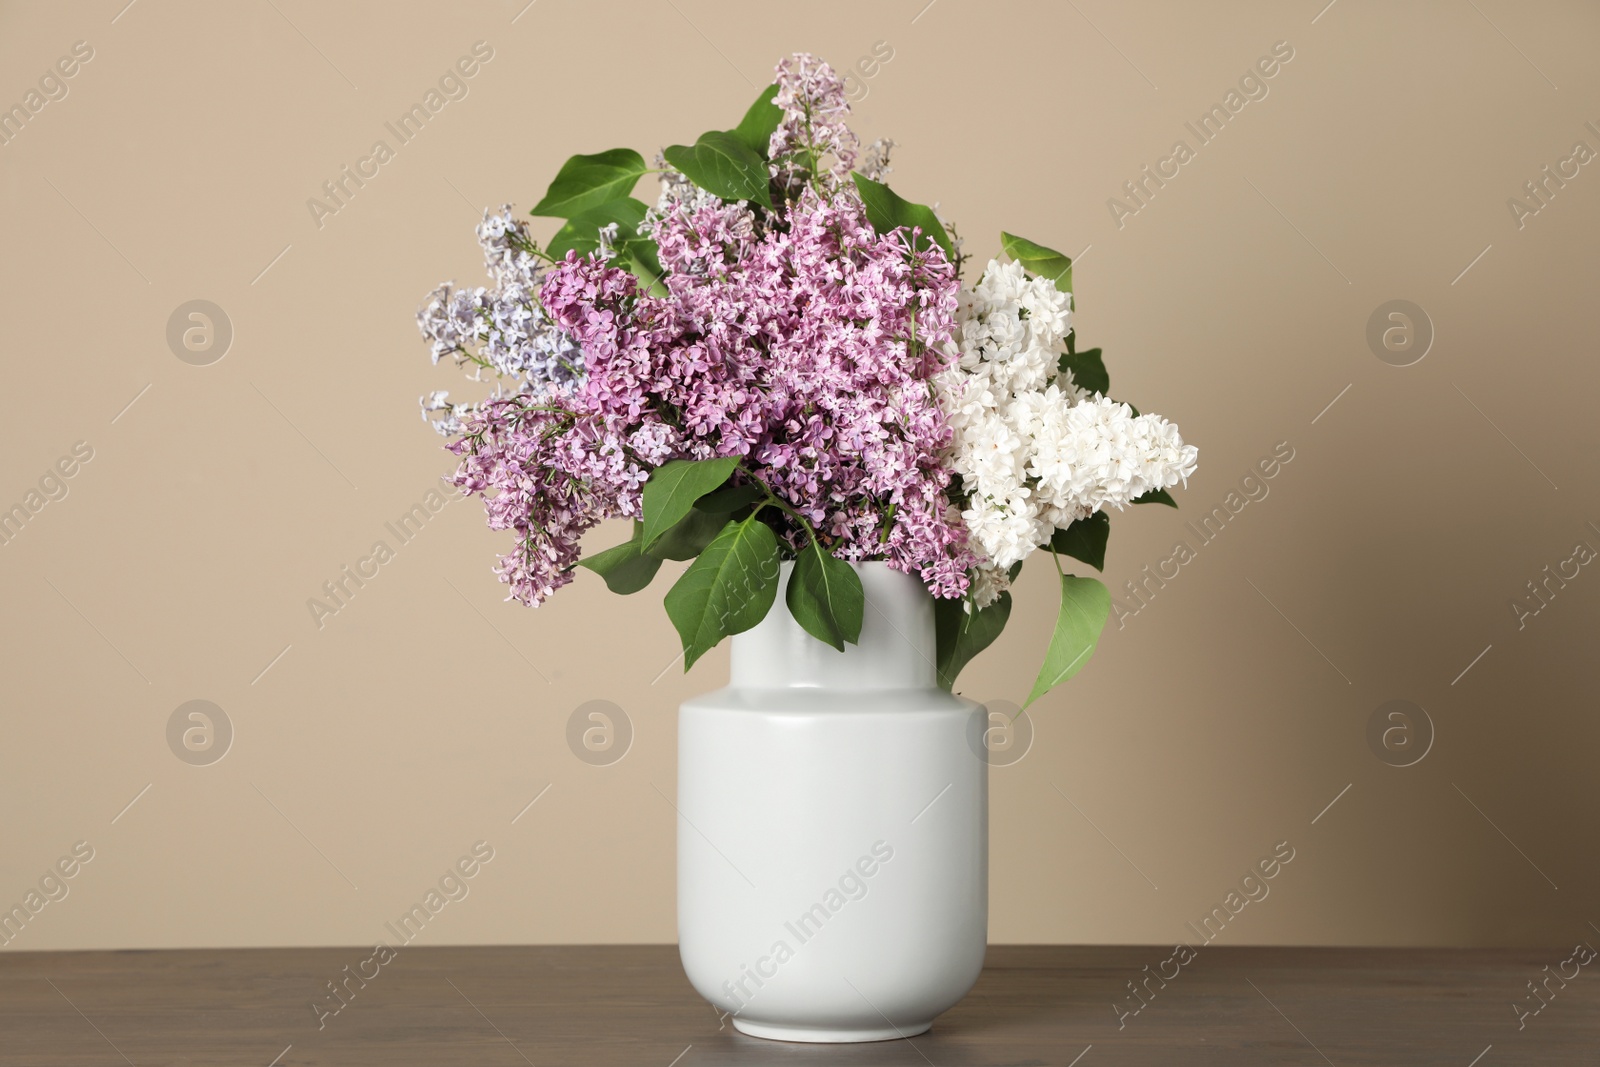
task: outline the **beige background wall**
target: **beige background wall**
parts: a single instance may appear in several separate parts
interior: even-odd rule
[[[1587,4],[1293,2],[805,5],[805,12],[692,0],[628,5],[204,3],[0,5],[0,104],[10,105],[81,40],[94,55],[0,153],[6,362],[0,504],[9,509],[81,440],[94,455],[0,552],[0,904],[18,900],[78,841],[95,855],[7,948],[370,943],[479,839],[495,856],[423,935],[429,943],[673,940],[674,706],[725,679],[725,649],[682,676],[658,592],[621,602],[588,575],[538,613],[502,603],[478,503],[451,503],[405,546],[386,531],[450,465],[416,414],[416,395],[459,379],[429,365],[411,314],[434,283],[478,277],[472,225],[486,203],[532,204],[567,154],[629,144],[645,152],[735,121],[782,53],[805,47],[844,67],[885,41],[894,57],[858,90],[857,131],[900,141],[892,182],[910,198],[939,202],[983,257],[1002,226],[1076,254],[1081,336],[1106,347],[1117,393],[1177,420],[1202,457],[1180,512],[1147,508],[1116,520],[1107,577],[1115,589],[1157,563],[1281,441],[1295,458],[1121,630],[1113,628],[1081,678],[1037,705],[1034,749],[993,776],[992,940],[1171,943],[1281,840],[1296,857],[1224,935],[1230,943],[1571,944],[1597,919],[1595,655],[1600,579],[1586,566],[1522,629],[1508,602],[1583,542],[1600,549],[1593,401],[1600,168],[1586,166],[1520,229],[1506,202],[1581,139],[1600,150],[1599,15]],[[479,40],[494,53],[457,99],[320,228],[305,205]],[[1294,56],[1225,129],[1120,228],[1106,203],[1282,40]],[[1011,630],[962,680],[969,696],[1017,702],[1027,691],[1053,608],[1043,571],[1026,575]],[[1437,334],[1421,363],[1388,366],[1366,344],[1368,316],[1393,298],[1421,305]],[[1424,706],[1436,737],[1422,762],[1396,769],[1368,747],[1368,717],[1392,698]],[[195,298],[219,304],[235,333],[225,358],[204,367],[179,361],[164,337],[173,310]],[[590,699],[624,708],[636,737],[611,766],[581,763],[565,743],[568,716]],[[221,706],[236,734],[224,760],[193,767],[168,748],[168,717],[193,698]],[[306,601],[382,538],[396,557],[319,629]]]

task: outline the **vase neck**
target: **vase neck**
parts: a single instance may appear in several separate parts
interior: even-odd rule
[[[859,644],[847,644],[842,653],[806,632],[787,609],[785,594],[794,564],[782,563],[777,600],[762,622],[750,630],[732,637],[730,685],[737,688],[909,689],[928,688],[935,684],[935,629],[932,598],[919,577],[890,569],[885,562],[851,564],[861,578],[866,601]]]

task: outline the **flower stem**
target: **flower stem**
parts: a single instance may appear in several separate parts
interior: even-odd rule
[[[802,515],[780,498],[764,480],[741,465],[738,469],[760,488],[767,495],[767,501],[757,507],[753,515],[768,503],[778,508],[800,525],[819,554],[824,550],[810,522]]]

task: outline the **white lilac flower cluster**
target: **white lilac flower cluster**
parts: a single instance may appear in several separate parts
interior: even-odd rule
[[[1121,508],[1145,493],[1183,483],[1196,467],[1197,449],[1184,444],[1175,426],[1156,415],[1136,415],[1129,406],[1078,388],[1060,362],[1071,325],[1071,297],[1047,279],[1029,276],[1020,264],[991,261],[975,289],[962,292],[952,364],[938,379],[942,402],[954,432],[950,465],[961,478],[965,500],[962,513],[973,547],[989,561],[974,574],[973,602],[984,608],[1009,586],[1007,569],[1050,541],[1054,531],[1106,507]]]
[[[418,325],[430,343],[433,362],[452,355],[461,364],[473,364],[475,381],[487,370],[502,379],[500,393],[519,392],[548,382],[565,383],[576,377],[583,357],[575,341],[547,319],[537,299],[545,267],[534,253],[526,222],[516,217],[510,204],[486,213],[476,232],[493,286],[456,289],[450,282],[435,289],[417,315]],[[441,416],[432,420],[435,430],[449,437],[460,433],[464,419],[477,409],[475,404],[451,402],[447,391],[435,391],[420,399],[423,417]]]

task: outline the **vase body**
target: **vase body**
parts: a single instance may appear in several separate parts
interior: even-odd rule
[[[987,934],[987,764],[969,740],[982,734],[982,709],[936,687],[933,603],[920,580],[876,562],[855,565],[867,594],[861,640],[841,653],[810,636],[794,621],[783,600],[791,565],[783,564],[778,600],[760,625],[732,638],[730,685],[682,704],[679,720],[678,819],[678,927],[681,960],[694,987],[747,1035],[795,1041],[834,1042],[884,1040],[921,1034],[972,987],[982,967]]]

